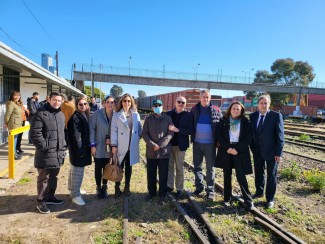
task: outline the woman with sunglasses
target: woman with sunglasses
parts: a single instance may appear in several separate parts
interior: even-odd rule
[[[112,158],[112,152],[111,154],[110,144],[111,124],[112,118],[116,104],[114,97],[108,95],[103,103],[104,107],[99,110],[95,111],[90,118],[90,137],[91,153],[94,158],[95,164],[95,179],[97,188],[96,189],[96,194],[98,198],[108,199],[107,186],[107,180],[102,178],[103,172],[107,163],[109,162],[109,158]]]
[[[232,192],[231,181],[232,169],[235,167],[236,177],[241,189],[242,194],[248,209],[251,210],[254,206],[251,194],[249,190],[246,175],[252,173],[252,168],[249,150],[249,145],[252,138],[252,133],[251,126],[248,120],[245,116],[245,108],[241,103],[236,101],[231,104],[224,116],[217,125],[216,136],[219,146],[215,166],[223,169],[224,179],[224,206],[229,207],[231,203],[231,198]]]
[[[7,127],[9,131],[10,130],[18,128],[22,126],[22,111],[19,102],[20,96],[20,92],[16,91],[13,91],[10,96],[9,99],[6,104],[6,110],[4,118],[5,118],[4,122],[5,127]],[[15,159],[18,160],[22,158],[17,154],[16,149],[18,135],[14,135],[14,145]]]
[[[90,136],[89,129],[89,107],[86,97],[80,97],[76,99],[76,109],[75,111],[69,120],[67,125],[69,146],[69,153],[71,166],[70,170],[69,181],[69,189],[71,192],[72,202],[78,205],[85,205],[85,203],[81,196],[80,190],[84,174],[84,167],[91,164]]]
[[[132,166],[140,161],[139,152],[139,141],[142,131],[142,127],[139,114],[138,112],[133,98],[130,94],[126,93],[121,98],[118,103],[116,111],[113,116],[112,120],[111,129],[111,140],[112,152],[113,154],[117,153],[118,159],[121,166],[123,169],[125,166],[125,181],[124,194],[129,197],[130,193],[130,183],[132,171]],[[116,182],[115,187],[115,196],[117,197],[121,195],[120,186],[120,182]]]

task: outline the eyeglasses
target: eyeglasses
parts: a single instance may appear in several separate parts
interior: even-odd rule
[[[155,104],[154,107],[161,107],[163,105],[159,104]]]
[[[79,106],[86,106],[88,104],[86,103],[78,103]]]
[[[114,101],[106,101],[107,104],[114,104]]]
[[[177,101],[178,104],[183,104],[184,106],[185,102],[183,101]]]
[[[123,100],[124,103],[131,103],[131,100]]]

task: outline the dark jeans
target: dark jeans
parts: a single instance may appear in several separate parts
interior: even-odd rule
[[[37,187],[37,192],[38,194],[37,201],[41,202],[45,202],[54,198],[54,196],[57,186],[57,175],[59,174],[60,168],[48,169],[38,168]]]
[[[130,183],[132,171],[132,166],[130,164],[130,151],[128,151],[125,156],[121,164],[122,169],[126,168],[125,169],[125,186],[130,186]],[[116,182],[116,186],[119,186],[121,182]]]
[[[107,184],[107,180],[106,179],[102,179],[103,172],[106,165],[109,161],[109,158],[94,158],[95,164],[95,176],[96,186],[100,188],[101,188],[101,183],[103,184]]]
[[[21,133],[17,135],[17,139],[16,150],[21,150],[21,144],[23,133]],[[23,121],[22,126],[25,126],[25,121]]]
[[[227,165],[230,167],[224,168],[223,172],[224,174],[224,201],[227,202],[231,200],[232,186],[231,187],[232,168],[235,168],[236,176],[238,182],[240,186],[243,197],[246,203],[247,202],[252,202],[252,199],[251,194],[249,190],[247,180],[244,172],[242,166],[241,161],[236,156],[230,155],[230,163]]]
[[[275,159],[273,160],[268,161],[263,158],[260,153],[261,152],[257,152],[253,154],[254,162],[255,184],[256,190],[256,194],[261,195],[264,193],[265,179],[265,167],[267,171],[267,177],[266,188],[265,193],[267,202],[274,201],[274,197],[276,192],[277,178],[277,173],[278,163],[275,162]]]
[[[163,197],[166,196],[167,192],[168,171],[169,162],[169,158],[159,159],[151,159],[147,158],[147,178],[149,195],[154,196],[156,195],[157,189],[157,170],[158,168],[159,182],[159,196]]]

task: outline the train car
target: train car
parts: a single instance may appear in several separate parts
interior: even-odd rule
[[[152,109],[152,102],[156,99],[161,99],[164,103],[163,107],[164,111],[168,111],[173,109],[175,106],[175,102],[177,97],[182,96],[186,98],[187,102],[185,109],[190,110],[195,104],[199,102],[200,89],[189,89],[187,90],[186,90],[157,95],[153,96],[149,96],[142,98],[137,98],[136,101],[138,108],[144,111],[151,111]],[[221,103],[221,96],[216,95],[212,95],[211,98],[211,103],[216,106],[220,107]]]

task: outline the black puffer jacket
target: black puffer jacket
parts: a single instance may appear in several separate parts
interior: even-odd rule
[[[68,140],[70,160],[71,164],[77,167],[83,167],[91,164],[91,156],[90,139],[89,124],[87,120],[80,112],[76,110],[69,120],[67,125],[68,133]]]
[[[59,168],[64,162],[65,153],[66,147],[65,135],[64,131],[65,125],[65,119],[64,115],[60,110],[54,108],[48,104],[46,104],[40,109],[39,109],[33,117],[31,123],[30,135],[32,142],[36,147],[35,158],[34,164],[36,168]]]

